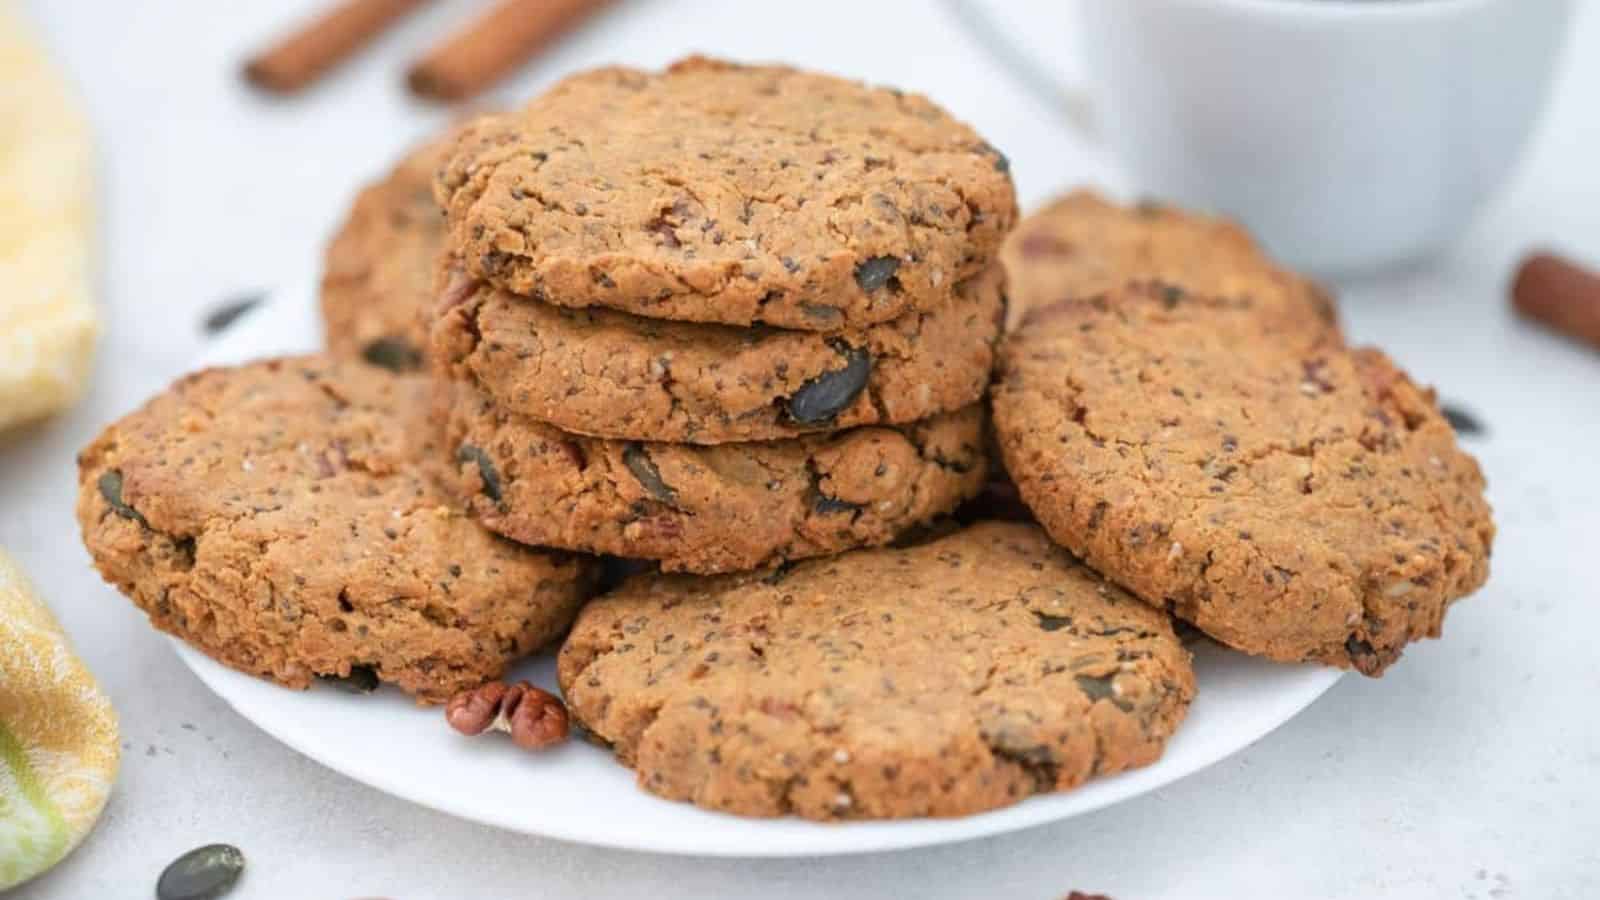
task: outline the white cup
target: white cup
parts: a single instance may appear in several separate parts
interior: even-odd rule
[[[1542,108],[1572,12],[1567,0],[1078,0],[1087,96],[1097,133],[1142,194],[1239,218],[1280,260],[1319,274],[1340,274],[1412,259],[1438,249],[1463,230],[1487,196],[1506,178]]]

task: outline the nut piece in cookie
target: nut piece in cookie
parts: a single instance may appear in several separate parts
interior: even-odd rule
[[[1008,322],[1013,329],[1029,311],[1065,299],[1084,299],[1122,287],[1127,282],[1159,283],[1198,293],[1239,300],[1255,307],[1277,330],[1300,332],[1316,336],[1340,331],[1333,299],[1318,285],[1277,266],[1238,223],[1148,202],[1126,207],[1110,202],[1091,190],[1077,190],[1057,199],[1023,219],[1004,242],[999,256],[1006,272],[1009,299]]]
[[[1189,654],[1174,635],[1169,618],[1113,586],[1055,546],[1033,525],[990,522],[907,548],[864,550],[768,571],[709,578],[641,575],[584,608],[562,649],[557,672],[571,713],[637,771],[641,786],[663,796],[743,815],[844,819],[966,815],[1015,803],[1033,794],[1074,788],[1089,778],[1151,763],[1182,720],[1195,689]]]
[[[614,66],[569,76],[521,111],[480,119],[465,128],[434,185],[450,229],[449,243],[473,274],[513,293],[572,307],[605,306],[648,317],[829,332],[871,325],[943,303],[953,284],[978,274],[991,260],[1016,217],[1014,189],[1003,157],[968,127],[922,96],[779,66],[752,66],[691,57],[657,73]]]
[[[433,325],[431,355],[450,378],[472,384],[502,407],[571,432],[609,438],[703,444],[776,439],[861,425],[908,423],[979,402],[989,383],[1004,305],[998,265],[952,288],[941,305],[873,326],[834,334],[668,321],[602,309],[573,310],[516,297],[450,270]]]
[[[509,413],[464,385],[440,384],[440,413],[458,462],[448,483],[467,510],[489,529],[523,543],[660,561],[663,570],[707,573],[743,570],[887,543],[905,531],[951,511],[980,489],[988,467],[982,441],[984,414],[980,404],[906,425],[864,427],[782,440],[701,446],[589,438],[564,432],[527,417]]]
[[[1239,650],[1283,661],[1310,660],[1380,675],[1410,641],[1438,634],[1448,605],[1485,582],[1494,529],[1478,464],[1458,446],[1430,391],[1417,387],[1377,349],[1348,349],[1333,334],[1317,341],[1284,339],[1245,301],[1134,284],[1085,301],[1065,301],[1034,311],[1002,347],[1000,379],[993,394],[995,428],[1005,466],[1025,501],[1052,537],[1113,580]]]
[[[437,483],[445,458],[427,422],[430,385],[420,376],[399,376],[359,363],[309,356],[212,369],[188,376],[106,430],[80,454],[78,514],[85,544],[100,572],[149,615],[153,623],[234,668],[298,689],[331,677],[358,691],[387,681],[431,704],[500,675],[508,663],[547,643],[565,628],[593,579],[591,562],[518,546],[486,532],[451,505]]]

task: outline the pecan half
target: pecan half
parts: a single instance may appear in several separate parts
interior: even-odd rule
[[[539,750],[561,742],[569,733],[569,715],[561,699],[523,680],[509,685],[501,681],[493,681],[457,694],[446,704],[445,715],[448,725],[464,735],[475,736],[489,730],[507,732],[518,746],[528,750]]]

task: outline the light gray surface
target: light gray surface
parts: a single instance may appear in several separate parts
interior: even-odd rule
[[[74,453],[102,425],[181,373],[200,345],[196,321],[222,298],[313,265],[355,184],[442,117],[409,102],[397,85],[405,59],[472,5],[447,2],[408,23],[339,77],[296,102],[263,101],[240,88],[233,72],[246,51],[319,0],[258,4],[36,0],[26,4],[84,91],[102,145],[107,331],[91,396],[71,415],[0,445],[0,540],[32,574],[119,707],[126,746],[121,780],[100,828],[70,860],[15,896],[33,898],[148,897],[161,866],[191,845],[226,839],[245,848],[251,869],[230,900],[291,897],[898,896],[1059,897],[1074,887],[1125,899],[1228,896],[1546,898],[1600,896],[1600,727],[1598,720],[1600,600],[1591,566],[1600,547],[1600,358],[1512,320],[1504,284],[1520,251],[1546,242],[1600,260],[1600,118],[1593,113],[1600,72],[1600,15],[1585,11],[1552,107],[1516,180],[1453,253],[1426,266],[1340,286],[1350,332],[1378,344],[1489,423],[1490,436],[1468,444],[1486,466],[1500,529],[1490,586],[1449,615],[1445,640],[1415,647],[1383,681],[1348,677],[1310,710],[1246,752],[1162,792],[1074,821],[953,847],[822,861],[754,862],[691,860],[600,850],[506,834],[427,812],[344,779],[276,744],[209,694],[150,628],[90,570],[73,521]],[[693,49],[791,61],[926,91],[972,122],[1009,155],[1029,205],[1078,180],[1118,181],[1062,128],[1060,116],[1019,91],[933,3],[645,3],[622,8],[529,70],[501,95],[514,100],[577,66],[604,60],[656,64]],[[1046,3],[1005,3],[1005,19],[1028,22],[1033,47],[1070,58],[1067,17]]]

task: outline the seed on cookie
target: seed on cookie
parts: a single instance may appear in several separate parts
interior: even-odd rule
[[[148,524],[139,512],[126,504],[122,497],[123,479],[119,470],[111,469],[103,472],[96,482],[97,488],[105,501],[116,514],[124,518],[134,520],[148,528]]]
[[[892,256],[880,256],[867,259],[856,266],[854,273],[855,281],[862,291],[871,293],[887,286],[893,289],[898,289],[898,283],[894,281],[894,276],[900,265],[900,259]]]
[[[872,370],[872,358],[866,350],[847,346],[835,346],[845,362],[841,368],[822,373],[804,384],[787,402],[790,417],[802,424],[813,425],[831,422],[842,412],[853,404],[866,387]]]
[[[361,357],[367,362],[397,373],[419,369],[423,363],[421,351],[412,343],[402,338],[392,337],[381,337],[366,344],[361,351]]]
[[[623,448],[622,457],[625,466],[652,497],[661,502],[672,506],[676,501],[676,492],[662,480],[660,473],[651,459],[648,450],[639,442],[630,442]]]
[[[1183,718],[1196,688],[1189,658],[1167,616],[1103,580],[1029,524],[990,522],[903,548],[862,550],[773,570],[707,578],[641,574],[585,607],[561,651],[557,670],[570,713],[636,770],[641,787],[663,796],[742,815],[846,819],[965,815],[1016,803],[1033,794],[1072,789],[1086,780],[1154,762]]]
[[[470,464],[475,471],[482,494],[494,503],[500,503],[503,498],[500,478],[492,461],[487,453],[480,448],[469,444],[462,444],[457,452],[457,462]]]

